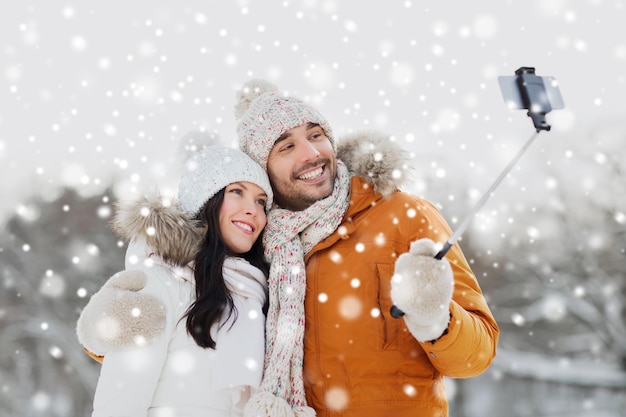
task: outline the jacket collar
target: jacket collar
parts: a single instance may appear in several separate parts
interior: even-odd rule
[[[356,228],[353,221],[358,215],[385,198],[381,193],[377,192],[368,180],[362,177],[352,176],[350,184],[351,188],[350,199],[350,204],[342,222],[335,232],[317,244],[304,258],[305,262],[315,253],[330,247],[340,239],[347,239],[355,232]]]

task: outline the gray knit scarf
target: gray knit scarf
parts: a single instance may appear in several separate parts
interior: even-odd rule
[[[302,375],[303,357],[303,340],[305,323],[304,302],[306,279],[304,256],[318,243],[333,233],[340,224],[348,208],[350,195],[350,175],[347,168],[341,161],[337,161],[337,174],[332,195],[315,203],[303,211],[292,211],[278,208],[270,211],[263,239],[266,257],[271,265],[268,282],[269,292],[269,308],[266,324],[266,348],[263,379],[259,391],[252,396],[245,409],[244,417],[315,417],[315,411],[307,406]]]

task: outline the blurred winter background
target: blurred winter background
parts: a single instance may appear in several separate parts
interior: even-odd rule
[[[540,136],[476,217],[461,241],[502,330],[497,360],[485,374],[469,380],[448,380],[452,417],[497,416],[626,416],[626,106],[626,70],[625,5],[622,0],[382,1],[331,0],[235,1],[29,1],[5,3],[0,14],[0,162],[0,416],[88,416],[100,366],[83,354],[73,332],[79,310],[110,275],[122,267],[124,248],[108,228],[113,202],[156,187],[168,193],[175,190],[178,173],[177,140],[190,129],[217,131],[228,144],[235,138],[234,91],[251,77],[262,77],[316,105],[329,120],[337,136],[360,129],[382,129],[414,153],[415,180],[410,190],[439,204],[454,229],[534,130],[524,111],[506,109],[497,82],[498,75],[512,75],[519,66],[535,66],[538,74],[557,78],[567,108],[547,115],[553,130]]]

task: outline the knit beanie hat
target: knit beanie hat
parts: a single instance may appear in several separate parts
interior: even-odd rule
[[[266,168],[268,156],[276,140],[286,131],[309,122],[319,124],[335,149],[335,144],[330,126],[324,117],[312,106],[299,99],[285,95],[279,92],[276,86],[264,80],[253,79],[245,83],[242,89],[236,93],[237,102],[235,106],[235,116],[237,120],[237,129],[240,149],[250,156],[264,168]]]
[[[223,188],[235,182],[250,182],[259,186],[267,195],[266,210],[269,211],[273,200],[273,194],[268,177],[264,169],[247,155],[238,149],[221,146],[217,135],[200,131],[191,131],[182,137],[178,150],[182,165],[182,173],[179,181],[178,196],[180,209],[191,217],[197,215],[207,201]]]

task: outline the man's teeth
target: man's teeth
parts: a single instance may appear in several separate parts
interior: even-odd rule
[[[299,179],[307,180],[315,178],[321,175],[323,171],[323,168],[321,167],[319,168],[304,174],[299,177]]]
[[[249,225],[245,223],[238,222],[234,222],[234,224],[238,226],[251,232],[252,231],[252,227]]]

